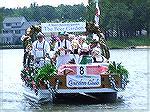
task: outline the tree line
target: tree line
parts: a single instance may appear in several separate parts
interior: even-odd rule
[[[142,35],[142,31],[146,31],[146,35],[149,36],[150,34],[150,0],[124,0],[126,1],[120,0],[98,0],[101,15],[100,16],[100,26],[103,30],[105,33],[106,37],[113,37],[117,38],[126,39],[132,37],[137,37]],[[4,7],[0,8],[0,26],[2,29],[2,22],[5,17],[10,16],[23,16],[29,21],[47,22],[59,22],[80,21],[88,21],[86,22],[94,21],[95,9],[95,0],[88,0],[88,5],[86,6],[85,7],[83,3],[81,4],[70,6],[72,5],[64,5],[62,4],[57,7],[55,7],[48,5],[44,5],[40,6],[36,3],[32,3],[30,7],[16,8],[6,8]]]

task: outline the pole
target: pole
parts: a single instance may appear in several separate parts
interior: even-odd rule
[[[98,3],[98,0],[95,0],[95,3]]]

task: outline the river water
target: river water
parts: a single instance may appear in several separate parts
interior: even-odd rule
[[[22,92],[23,90],[22,85],[22,81],[20,77],[20,72],[22,68],[23,49],[16,49],[10,50],[6,49],[8,50],[0,50],[0,107],[1,111],[19,112],[23,111],[34,112],[42,111],[43,112],[56,111],[60,111],[60,112],[64,111],[66,112],[75,111],[84,112],[82,111],[93,112],[102,112],[106,111],[109,112],[113,111],[115,112],[119,111],[120,112],[125,111],[134,112],[132,111],[146,112],[150,111],[149,105],[150,83],[149,79],[150,79],[149,73],[150,65],[149,67],[150,61],[150,49],[123,49],[111,50],[111,56],[110,61],[122,62],[122,63],[129,72],[130,73],[129,78],[129,82],[125,90],[125,91],[118,93],[118,99],[115,103],[95,104],[79,104],[81,105],[73,104],[54,104],[50,103],[42,104],[38,104],[28,101],[30,100],[25,99]]]

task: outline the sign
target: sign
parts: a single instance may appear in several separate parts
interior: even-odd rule
[[[85,26],[86,28],[86,23],[84,22],[72,22],[70,23],[41,23],[42,31],[43,33],[54,32],[65,32],[63,31],[70,32],[85,32],[86,30]]]
[[[77,66],[77,75],[86,75],[87,74],[86,67],[87,66]]]
[[[108,71],[108,65],[101,65],[97,63],[93,63],[93,64],[82,65],[76,64],[78,65],[72,65],[74,64],[70,65],[69,64],[67,65],[63,65],[65,66],[60,69],[65,68],[69,68],[73,70],[74,70],[75,73],[73,74],[82,75],[96,75],[104,73]]]
[[[66,78],[66,83],[67,87],[99,87],[101,84],[101,79],[100,75],[83,75],[85,76],[81,75],[67,75]]]

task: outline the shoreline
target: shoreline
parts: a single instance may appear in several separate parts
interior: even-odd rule
[[[136,49],[142,49],[142,48],[146,49],[146,48],[150,49],[150,46],[135,46]]]
[[[131,46],[129,47],[122,48],[116,47],[110,47],[110,49],[150,49],[150,46]],[[3,46],[0,46],[0,49],[23,49],[23,46],[21,45],[7,45]]]
[[[5,46],[0,46],[0,49],[23,49],[23,46],[21,45],[3,45]]]

